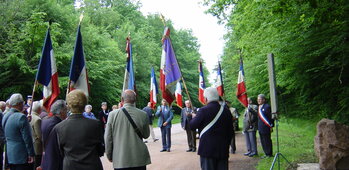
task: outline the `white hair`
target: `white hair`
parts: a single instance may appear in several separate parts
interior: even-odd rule
[[[39,101],[35,101],[34,103],[33,101],[32,110],[32,111],[38,113],[40,110],[42,106],[41,102]]]
[[[265,95],[264,94],[260,94],[259,93],[258,98],[266,99]]]
[[[9,100],[9,105],[11,106],[15,106],[19,104],[24,102],[22,95],[18,93],[14,93],[16,94],[12,94]]]
[[[66,102],[63,100],[57,100],[57,101],[53,103],[50,109],[50,111],[53,115],[60,114],[61,110],[65,109],[67,106],[66,107]]]
[[[88,108],[92,110],[92,105],[86,105],[85,108],[85,110]]]
[[[219,95],[217,89],[213,87],[209,87],[205,89],[204,92],[204,96],[207,100],[207,102],[215,101],[219,101]]]

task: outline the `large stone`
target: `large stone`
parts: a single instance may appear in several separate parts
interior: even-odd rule
[[[333,120],[326,119],[322,119],[317,125],[317,134],[314,139],[315,145],[314,145],[316,153],[319,158],[320,170],[349,170],[349,127],[345,125],[338,123]]]

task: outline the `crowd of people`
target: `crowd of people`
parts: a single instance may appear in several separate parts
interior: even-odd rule
[[[106,102],[102,102],[100,114],[96,115],[92,112],[92,106],[88,104],[88,99],[82,91],[74,90],[68,94],[66,100],[57,100],[50,106],[50,110],[46,110],[42,101],[33,101],[31,96],[27,96],[27,102],[25,103],[21,94],[17,93],[13,94],[6,102],[0,100],[0,121],[2,125],[0,129],[0,159],[1,167],[13,170],[98,170],[103,168],[100,158],[105,154],[107,159],[112,163],[114,169],[122,169],[143,170],[152,162],[146,144],[151,137],[154,143],[159,140],[154,134],[153,125],[154,116],[158,117],[157,124],[161,132],[162,148],[159,152],[171,152],[171,131],[173,115],[173,110],[166,100],[162,100],[161,105],[154,110],[150,102],[141,110],[136,107],[136,93],[131,90],[124,90],[121,101],[118,105],[113,105],[113,110],[108,112]],[[209,87],[204,90],[206,105],[200,108],[193,107],[189,100],[185,101],[185,106],[181,111],[181,126],[187,135],[188,148],[185,152],[197,152],[200,157],[201,168],[205,170],[228,169],[229,152],[235,154],[236,150],[235,141],[235,133],[237,120],[239,115],[236,109],[231,107],[229,102],[223,101],[219,96],[216,88]],[[266,102],[265,96],[261,93],[257,98],[258,106],[252,103],[252,99],[248,99],[248,106],[245,110],[243,117],[243,126],[242,130],[245,136],[247,151],[244,155],[251,157],[258,155],[256,137],[256,132],[259,131],[261,144],[266,157],[273,157],[271,135],[273,124],[270,107]],[[199,134],[199,147],[197,148],[197,134]]]

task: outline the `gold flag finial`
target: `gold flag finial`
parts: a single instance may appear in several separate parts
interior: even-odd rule
[[[166,26],[165,19],[165,17],[161,14],[160,13],[160,17],[164,25],[165,26]]]
[[[83,13],[83,11],[80,16],[79,25],[80,25],[82,21],[84,16]]]

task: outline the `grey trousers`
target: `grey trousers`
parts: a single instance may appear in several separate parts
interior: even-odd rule
[[[186,129],[187,139],[189,149],[196,149],[196,130],[191,130],[188,128]]]
[[[201,168],[203,170],[228,170],[228,158],[224,159],[220,159],[210,158],[200,156],[200,160]]]
[[[251,153],[252,154],[258,154],[257,148],[256,137],[256,131],[246,131],[244,135],[245,135],[246,143],[247,151]]]

